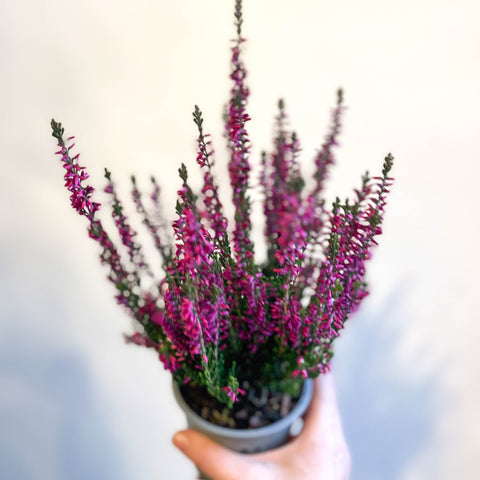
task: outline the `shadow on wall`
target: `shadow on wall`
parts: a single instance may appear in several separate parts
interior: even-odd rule
[[[91,479],[120,480],[134,477],[128,475],[111,427],[106,423],[87,369],[78,354],[50,349],[45,339],[35,340],[31,334],[28,339],[22,339],[21,329],[12,327],[0,341],[0,425],[0,477],[12,480],[60,479],[79,480]],[[19,318],[17,325],[22,325]]]
[[[419,382],[412,380],[410,374],[415,365],[404,363],[400,369],[394,355],[408,327],[402,314],[404,314],[405,289],[398,288],[377,311],[360,311],[346,330],[346,343],[340,338],[336,350],[337,359],[336,367],[340,405],[345,433],[351,450],[353,465],[352,480],[398,480],[430,440],[435,421],[436,389],[435,379]]]

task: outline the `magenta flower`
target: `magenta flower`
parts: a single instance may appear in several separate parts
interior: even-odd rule
[[[394,157],[386,155],[381,174],[372,178],[366,173],[351,199],[337,199],[329,209],[323,195],[330,168],[335,164],[334,149],[337,145],[344,110],[343,93],[339,90],[328,133],[313,159],[315,171],[310,182],[302,176],[299,160],[301,145],[296,133],[290,130],[284,102],[280,100],[272,152],[262,154],[260,180],[265,220],[266,259],[257,262],[251,235],[251,146],[246,126],[250,119],[247,109],[249,91],[243,53],[241,0],[236,0],[235,14],[237,34],[232,47],[230,79],[232,83],[225,119],[225,127],[229,156],[228,166],[234,215],[228,220],[221,199],[221,187],[216,180],[214,151],[210,135],[205,133],[202,113],[197,105],[192,116],[198,130],[196,160],[203,177],[201,190],[195,193],[189,185],[187,169],[183,164],[179,170],[182,184],[178,191],[177,216],[170,226],[165,221],[160,203],[160,186],[152,176],[150,194],[145,199],[132,176],[132,199],[136,209],[157,250],[157,256],[147,260],[107,170],[105,190],[112,202],[112,215],[119,239],[116,243],[105,229],[100,217],[100,204],[93,200],[94,189],[87,184],[88,174],[78,163],[79,155],[72,156],[73,137],[63,140],[64,131],[61,124],[52,120],[52,130],[60,148],[57,152],[65,170],[65,182],[74,211],[87,218],[89,236],[100,245],[100,260],[108,269],[108,278],[116,288],[115,298],[137,322],[138,331],[125,337],[126,341],[155,350],[160,360],[179,383],[193,383],[206,387],[209,393],[230,406],[248,392],[239,387],[245,383],[275,386],[297,383],[327,371],[332,354],[332,343],[368,292],[365,275],[366,265],[381,229],[387,196],[393,181],[390,175]],[[164,274],[151,282],[156,261],[160,263]]]

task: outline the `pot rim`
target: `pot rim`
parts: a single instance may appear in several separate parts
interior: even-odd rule
[[[177,382],[173,381],[173,389],[176,400],[181,408],[188,417],[194,417],[196,422],[201,428],[206,430],[211,433],[220,435],[224,437],[237,438],[242,438],[246,439],[271,434],[290,427],[294,420],[299,417],[305,412],[309,405],[313,395],[313,379],[306,379],[303,385],[302,392],[296,405],[286,416],[279,420],[263,427],[248,429],[238,429],[219,426],[209,422],[196,413],[185,401],[180,391],[180,388]]]

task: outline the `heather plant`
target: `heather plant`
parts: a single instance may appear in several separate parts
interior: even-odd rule
[[[279,100],[272,153],[262,153],[260,183],[262,189],[267,253],[265,261],[256,263],[251,235],[251,146],[246,126],[250,118],[247,112],[248,88],[246,82],[247,72],[242,60],[242,1],[237,0],[235,8],[236,37],[233,41],[230,76],[232,85],[225,121],[234,217],[229,221],[224,213],[214,172],[215,156],[210,137],[204,130],[202,111],[196,105],[192,116],[198,131],[196,160],[203,177],[203,187],[195,193],[190,186],[186,167],[182,165],[179,171],[181,181],[176,208],[176,219],[170,227],[163,218],[159,184],[152,176],[150,198],[146,199],[132,176],[132,200],[159,253],[157,258],[147,260],[125,213],[110,172],[105,169],[106,193],[111,197],[111,212],[118,234],[113,239],[100,219],[100,204],[93,200],[93,188],[87,184],[88,175],[74,151],[74,137],[65,138],[63,125],[52,120],[53,136],[57,139],[72,207],[87,219],[89,236],[100,245],[100,261],[108,267],[108,278],[116,288],[116,299],[137,322],[138,331],[125,337],[128,342],[153,349],[178,383],[201,385],[217,400],[232,406],[250,385],[258,384],[282,391],[296,391],[304,378],[313,378],[326,371],[332,356],[332,343],[367,293],[365,265],[380,233],[386,199],[392,180],[390,173],[394,157],[387,155],[380,176],[364,175],[352,198],[342,202],[338,197],[330,208],[323,198],[325,181],[332,166],[344,109],[342,90],[338,92],[329,130],[314,160],[315,172],[311,180],[303,178],[299,162],[300,144],[297,135],[289,129],[285,103]],[[152,262],[161,262],[164,274],[153,282],[144,280],[152,275]]]

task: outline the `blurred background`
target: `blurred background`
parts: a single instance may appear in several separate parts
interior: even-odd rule
[[[233,1],[219,0],[94,0],[3,0],[0,4],[0,157],[1,161],[0,312],[0,478],[7,480],[143,479],[194,478],[194,468],[171,446],[171,434],[184,427],[184,419],[174,402],[169,377],[152,352],[123,344],[122,333],[132,331],[131,321],[112,299],[113,292],[98,261],[98,247],[87,238],[86,222],[71,210],[49,122],[52,117],[64,124],[67,135],[76,135],[77,148],[102,201],[103,168],[110,168],[123,196],[129,193],[129,174],[136,173],[140,185],[148,186],[151,172],[162,182],[166,216],[174,218],[175,193],[181,184],[176,171],[182,161],[198,181],[194,154],[196,131],[190,115],[196,103],[204,112],[206,129],[213,134],[223,198],[229,199],[221,115],[229,90],[229,41],[233,36]],[[353,480],[480,479],[480,395],[478,350],[480,331],[477,183],[480,172],[480,54],[479,3],[473,0],[406,0],[402,2],[337,0],[244,0],[245,60],[249,71],[252,157],[257,162],[262,149],[270,148],[277,101],[282,96],[303,146],[302,167],[307,177],[312,171],[311,161],[324,136],[338,86],[345,88],[346,113],[336,167],[329,178],[328,198],[349,195],[366,169],[377,173],[387,152],[395,154],[395,184],[387,209],[383,235],[369,267],[371,293],[338,340],[333,364],[346,434],[353,454]],[[257,241],[261,244],[262,219],[255,217]]]

